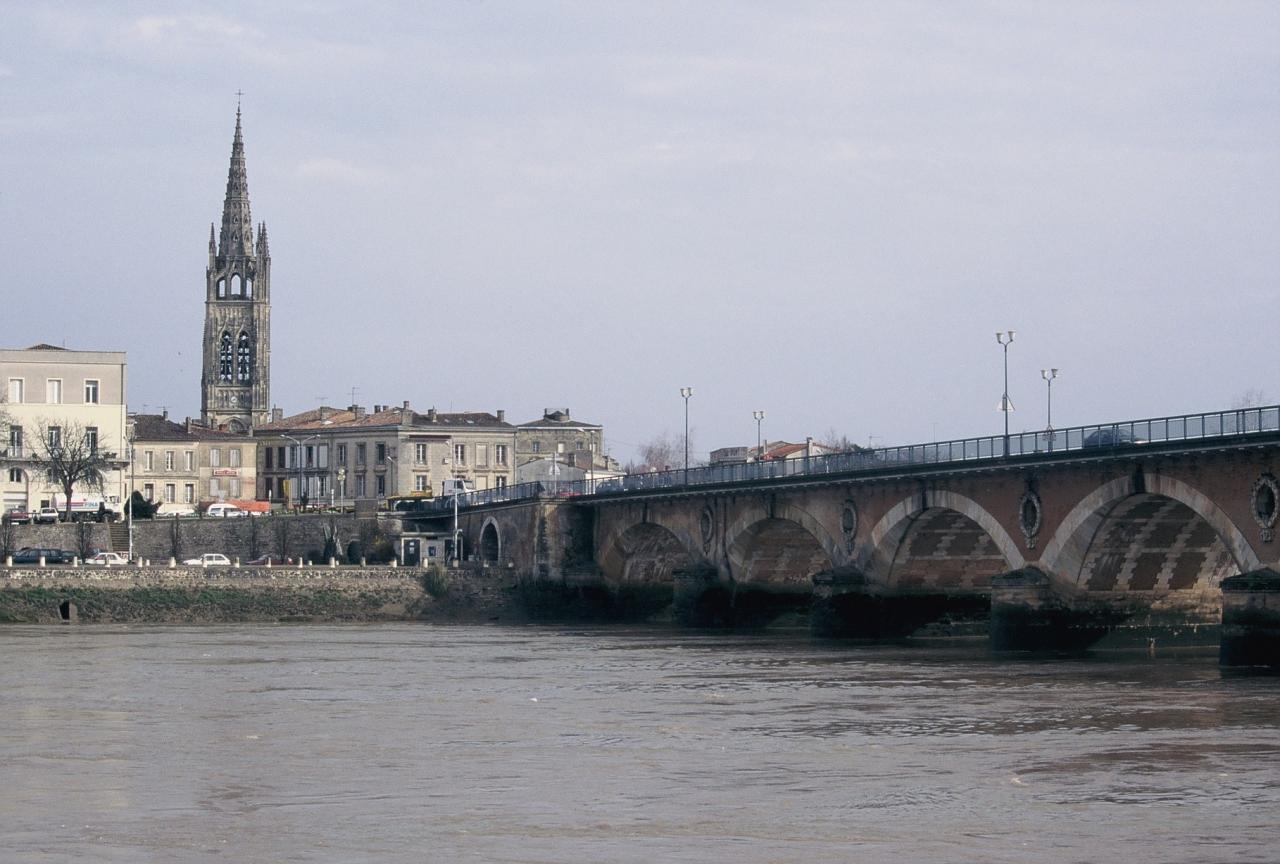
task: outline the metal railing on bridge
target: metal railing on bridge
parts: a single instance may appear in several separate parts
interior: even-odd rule
[[[865,473],[900,467],[955,464],[1079,451],[1103,454],[1138,449],[1146,445],[1280,432],[1280,406],[1270,406],[1010,434],[959,439],[922,444],[863,449],[844,453],[767,461],[723,464],[629,475],[619,478],[528,482],[497,489],[469,492],[459,496],[458,506],[465,507],[543,497],[573,497],[583,495],[609,495],[689,487],[751,482],[780,478]],[[454,508],[453,496],[424,500],[416,512],[445,512]]]

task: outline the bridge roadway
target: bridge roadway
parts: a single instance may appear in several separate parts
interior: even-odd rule
[[[1280,486],[1280,406],[926,444],[784,462],[711,467],[628,477],[620,487],[577,484],[480,492],[458,503],[465,548],[484,563],[509,567],[536,584],[589,593],[614,612],[644,615],[671,608],[678,619],[696,625],[759,625],[790,611],[807,614],[815,633],[876,637],[904,635],[931,621],[987,617],[996,647],[1072,647],[1116,630],[1172,632],[1219,625],[1223,614],[1223,580],[1238,574],[1262,575],[1280,569],[1275,533]],[[451,510],[417,513],[409,522],[441,531],[451,526]]]

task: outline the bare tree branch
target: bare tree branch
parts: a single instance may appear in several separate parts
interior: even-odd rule
[[[71,520],[71,504],[74,489],[77,485],[100,491],[103,486],[103,472],[112,467],[117,454],[104,449],[105,442],[97,436],[97,427],[89,427],[77,421],[61,421],[39,418],[37,434],[29,437],[32,464],[38,469],[47,472],[55,484],[64,491],[65,520]]]

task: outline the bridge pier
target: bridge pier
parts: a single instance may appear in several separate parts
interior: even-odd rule
[[[1224,579],[1221,584],[1223,595],[1222,628],[1219,659],[1222,666],[1261,666],[1280,667],[1280,572],[1270,568],[1264,568]]]
[[[968,619],[986,613],[987,597],[971,593],[956,595],[935,591],[916,591],[905,593],[888,591],[868,580],[864,574],[848,567],[816,574],[813,578],[814,588],[810,616],[811,635],[824,638],[891,639],[903,638],[925,626],[952,616]]]
[[[992,578],[991,582],[990,643],[994,651],[1059,651],[1082,650],[1095,643],[1128,614],[1103,604],[1083,603],[1059,590],[1048,575],[1033,565]]]
[[[673,569],[672,576],[674,584],[672,601],[674,619],[678,624],[695,627],[719,627],[730,626],[733,622],[733,596],[729,589],[721,583],[718,569],[708,564]]]

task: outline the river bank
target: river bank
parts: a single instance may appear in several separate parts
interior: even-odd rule
[[[430,571],[395,567],[337,568],[263,568],[211,569],[182,567],[98,569],[76,568],[10,569],[0,577],[0,624],[117,623],[188,624],[256,622],[356,622],[405,621],[522,623],[530,619],[518,581],[510,576],[470,570]]]

